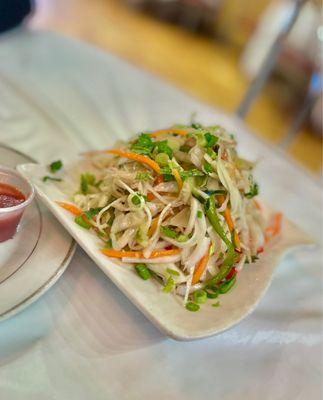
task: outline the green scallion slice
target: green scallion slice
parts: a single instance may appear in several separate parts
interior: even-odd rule
[[[193,312],[197,312],[200,308],[201,307],[197,304],[193,302],[188,302],[185,307],[186,307],[187,310]]]
[[[138,274],[143,280],[147,280],[150,279],[151,275],[151,273],[150,271],[145,264],[137,264],[135,267],[135,269]]]

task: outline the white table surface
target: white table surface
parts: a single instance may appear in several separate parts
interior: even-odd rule
[[[322,294],[321,254],[319,250],[299,249],[283,261],[266,296],[253,314],[232,329],[216,337],[193,342],[176,342],[162,335],[118,290],[79,248],[69,267],[57,284],[39,300],[20,314],[0,324],[0,400],[9,400],[157,399],[195,399],[208,398],[226,400],[237,399],[260,400],[318,399],[322,394]],[[257,175],[264,198],[316,237],[320,239],[322,225],[320,188],[317,182],[283,156],[252,136],[238,120],[200,103],[158,80],[109,55],[83,44],[48,33],[37,33],[18,30],[0,37],[0,141],[26,153],[43,162],[59,158],[68,159],[84,149],[100,148],[110,144],[112,132],[129,132],[165,126],[174,122],[188,121],[192,112],[197,111],[197,119],[203,122],[223,123],[237,134],[242,154],[260,159]]]

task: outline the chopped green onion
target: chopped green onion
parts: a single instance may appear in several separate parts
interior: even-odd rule
[[[202,125],[198,123],[193,123],[192,122],[191,127],[195,129],[199,129],[202,128]]]
[[[158,153],[155,158],[155,160],[158,164],[162,166],[166,166],[168,164],[169,160],[169,156],[165,153]]]
[[[134,207],[139,209],[140,208],[144,206],[144,197],[137,193],[131,193],[128,197],[128,203],[131,209],[132,208]]]
[[[135,267],[135,269],[138,274],[143,280],[147,280],[150,279],[151,275],[151,273],[149,269],[147,268],[145,264],[137,264]]]
[[[184,234],[180,234],[177,238],[177,241],[181,243],[186,242],[188,240],[188,236]]]
[[[49,176],[44,176],[42,179],[43,182],[45,182],[49,180],[59,182],[63,181],[62,180],[61,178],[56,178]]]
[[[161,229],[160,227],[162,234],[163,234],[167,237],[172,238],[176,238],[178,235],[176,231],[168,227],[162,226],[161,225]]]
[[[164,294],[165,293],[169,293],[173,288],[175,284],[174,279],[170,276],[167,280],[166,284],[163,289]]]
[[[167,154],[170,159],[173,157],[173,151],[170,146],[169,148],[168,141],[166,140],[162,141],[155,142],[155,147],[154,151],[156,151],[159,153],[163,153]]]
[[[85,214],[88,219],[93,219],[93,217],[97,215],[100,211],[103,208],[90,208],[90,210],[86,211],[85,210]]]
[[[208,133],[205,133],[204,137],[206,141],[206,143],[205,147],[210,148],[214,147],[214,146],[218,141],[218,137],[211,134],[207,132]]]
[[[88,229],[92,228],[91,227],[91,224],[84,219],[82,214],[81,216],[80,214],[80,216],[75,217],[74,221],[76,221],[74,222],[83,228]]]
[[[231,280],[222,284],[219,289],[220,294],[222,294],[226,293],[235,285],[236,281],[236,277],[233,277]]]
[[[58,171],[62,168],[63,164],[61,160],[59,160],[52,162],[49,166],[49,168],[48,166],[50,172],[52,173],[56,173]]]
[[[245,198],[246,196],[249,200],[250,199],[258,195],[259,193],[259,187],[257,183],[253,183],[253,185],[251,187],[249,192],[247,193],[245,193]]]
[[[85,173],[81,175],[80,182],[80,190],[82,194],[88,194],[90,185],[94,186],[95,182],[95,177],[93,174],[87,173]]]
[[[201,210],[198,210],[197,213],[197,218],[200,218],[198,219],[202,218],[203,214]]]
[[[133,196],[131,200],[134,205],[139,205],[141,201],[139,196],[138,195],[134,195],[136,196]]]
[[[105,247],[109,249],[113,248],[112,247],[112,239],[110,239],[106,242],[106,246]]]
[[[219,293],[218,289],[211,287],[204,289],[207,295],[207,298],[209,298],[213,299],[218,297]]]
[[[185,307],[186,307],[187,310],[193,312],[197,312],[200,308],[201,307],[197,304],[192,302],[188,302]]]
[[[220,305],[220,301],[215,302],[217,303],[212,304],[212,307],[219,307]]]
[[[211,148],[207,148],[206,151],[206,152],[211,158],[215,160],[216,158],[217,160],[217,153],[213,150]]]
[[[202,290],[196,290],[193,294],[193,300],[198,304],[204,304],[207,300],[207,295],[206,291]]]
[[[212,173],[213,171],[212,165],[209,162],[205,161],[203,166],[203,170],[208,174]]]
[[[177,271],[173,269],[169,268],[167,268],[166,271],[172,275],[176,276],[180,276],[180,273]]]

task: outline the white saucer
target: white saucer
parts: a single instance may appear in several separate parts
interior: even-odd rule
[[[0,320],[7,318],[17,313],[40,297],[55,283],[65,270],[74,253],[76,245],[74,241],[64,229],[56,220],[38,201],[34,200],[24,213],[18,232],[13,239],[0,244]],[[31,158],[1,144],[0,145],[0,164],[15,168],[19,163],[34,161]]]

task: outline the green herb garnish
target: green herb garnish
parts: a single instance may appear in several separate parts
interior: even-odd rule
[[[49,171],[52,173],[56,173],[58,171],[62,168],[63,164],[61,160],[59,160],[52,162],[48,167]]]
[[[213,169],[210,163],[206,161],[205,160],[203,167],[204,171],[208,174],[212,173],[213,171]]]
[[[245,193],[245,197],[246,197],[250,199],[258,195],[259,193],[259,187],[257,183],[253,183],[251,187],[249,192],[247,193]]]
[[[197,213],[197,218],[200,218],[198,219],[202,218],[203,214],[201,210],[198,210]]]
[[[154,147],[154,143],[151,138],[149,134],[141,133],[136,142],[131,145],[130,148],[133,152],[144,155],[149,156],[151,153]]]
[[[209,148],[213,148],[214,146],[218,141],[218,137],[211,134],[207,132],[204,136],[206,143],[205,147]]]
[[[43,182],[45,182],[49,180],[59,182],[63,181],[62,180],[61,178],[57,178],[49,176],[44,176],[42,179]]]
[[[220,305],[220,301],[215,302],[217,303],[212,304],[212,307],[219,307]]]
[[[158,153],[163,153],[167,154],[170,159],[173,157],[173,151],[169,146],[167,140],[163,140],[165,141],[161,141],[155,142],[155,149],[156,149]]]

